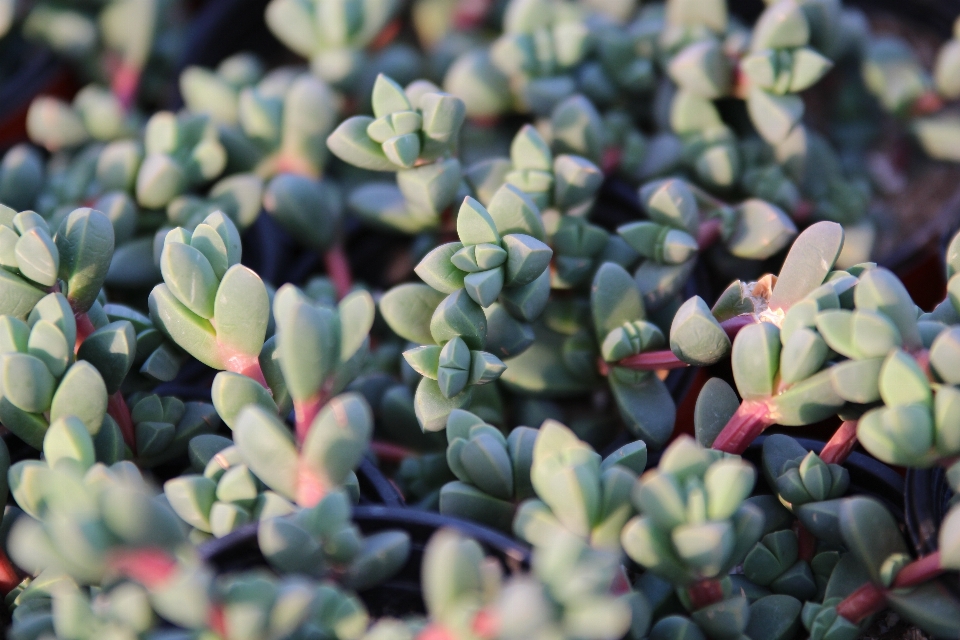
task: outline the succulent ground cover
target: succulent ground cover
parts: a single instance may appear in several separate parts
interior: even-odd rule
[[[0,47],[29,38],[70,61],[77,92],[32,97],[23,134],[0,158],[0,491],[0,577],[6,638],[433,640],[855,640],[896,618],[913,632],[946,639],[960,636],[960,506],[947,511],[932,552],[919,552],[904,524],[904,499],[879,490],[883,472],[936,469],[960,495],[960,235],[940,239],[938,303],[919,307],[910,281],[878,249],[893,183],[960,160],[960,22],[923,57],[905,39],[872,29],[872,14],[834,0],[771,0],[749,20],[724,0],[508,0],[268,0],[261,19],[287,52],[238,51],[211,68],[193,64],[173,72],[193,4],[171,0],[0,1]]]

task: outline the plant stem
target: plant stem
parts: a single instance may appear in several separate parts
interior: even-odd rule
[[[884,590],[873,584],[866,584],[855,591],[836,606],[837,614],[855,624],[859,624],[863,619],[882,610],[886,605],[886,598]]]
[[[915,586],[931,580],[935,578],[944,572],[941,560],[941,553],[939,550],[916,560],[902,568],[897,574],[894,580],[892,588],[905,588]]]
[[[140,83],[141,75],[141,69],[122,61],[113,74],[111,81],[111,87],[112,91],[119,101],[125,112],[129,112],[132,108],[135,102]]]
[[[775,418],[771,415],[770,408],[766,401],[744,400],[740,406],[714,441],[712,448],[729,453],[742,454],[753,440],[767,428],[775,423]]]
[[[317,505],[329,491],[328,486],[318,474],[304,464],[302,459],[299,464],[298,471],[296,498],[297,504],[302,507],[309,508]]]
[[[716,603],[722,601],[724,597],[722,584],[719,580],[713,579],[703,579],[692,585],[687,588],[687,595],[690,600],[692,608],[695,611]]]
[[[331,280],[335,288],[338,300],[344,298],[349,292],[352,287],[352,278],[350,266],[345,253],[341,244],[337,243],[324,254],[324,260],[328,276]]]
[[[613,365],[634,370],[649,371],[682,368],[691,365],[679,359],[671,350],[657,350],[626,357]],[[752,314],[741,314],[720,323],[726,334],[733,340],[741,329],[746,326],[757,323],[757,317]],[[601,367],[601,375],[606,375]]]
[[[302,445],[305,440],[313,421],[328,399],[328,394],[322,390],[306,400],[300,401],[294,400],[295,422],[295,432],[298,445]]]
[[[798,559],[808,561],[812,560],[816,553],[817,540],[810,531],[805,528],[799,520],[795,520],[793,525],[793,529],[798,538]]]
[[[260,383],[268,392],[272,392],[265,379],[258,357],[244,354],[235,353],[224,357],[224,362],[226,370],[246,376]]]
[[[707,220],[700,224],[696,238],[700,252],[706,249],[718,242],[722,235],[722,221],[715,217]]]
[[[689,366],[689,364],[678,359],[676,355],[670,350],[661,350],[657,351],[646,352],[624,358],[616,363],[615,365],[633,370],[648,371],[683,368]]]
[[[75,352],[79,349],[84,340],[97,330],[86,312],[74,310],[74,314],[76,323],[76,335]]]
[[[161,549],[151,548],[142,548],[138,549],[125,549],[112,552],[107,563],[113,570],[138,582],[149,589],[159,586],[171,578],[177,567],[177,563],[171,555]]]
[[[384,441],[375,440],[370,442],[370,449],[379,459],[394,463],[399,463],[406,459],[418,455],[415,451],[405,447]]]
[[[857,443],[857,420],[849,420],[843,422],[822,450],[819,456],[824,463],[831,464],[842,464],[848,457]]]
[[[22,581],[16,568],[9,559],[3,550],[0,548],[0,595],[6,596],[11,591]]]
[[[886,605],[886,595],[888,590],[873,584],[867,584],[862,587],[843,600],[837,607],[837,613],[853,623],[858,623],[868,616],[881,611]],[[894,580],[891,589],[909,588],[929,581],[939,576],[945,571],[941,562],[941,553],[937,551],[914,561],[901,569]]]
[[[473,29],[481,27],[491,4],[490,0],[459,0],[453,16],[453,23],[456,29],[461,31]]]
[[[130,410],[123,396],[121,391],[117,391],[109,397],[108,401],[107,412],[116,422],[120,429],[124,441],[130,449],[135,457],[137,453],[135,433]]]
[[[386,47],[395,39],[402,29],[402,21],[398,18],[388,23],[374,39],[370,45],[371,50],[376,51]]]
[[[614,146],[604,149],[601,160],[601,169],[605,175],[609,175],[615,172],[619,166],[622,158],[622,151],[619,147]]]

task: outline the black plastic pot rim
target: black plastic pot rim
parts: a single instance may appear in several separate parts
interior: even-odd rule
[[[475,540],[485,547],[497,550],[507,559],[520,565],[529,566],[530,558],[530,547],[497,531],[466,520],[419,509],[384,505],[358,505],[353,507],[352,516],[355,523],[370,523],[403,529],[404,525],[431,528],[436,530],[451,528]],[[216,558],[228,555],[232,549],[248,544],[256,544],[258,525],[258,521],[243,526],[225,536],[202,543],[199,547],[199,553],[203,561],[216,564]]]

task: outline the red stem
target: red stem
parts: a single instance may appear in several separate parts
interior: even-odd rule
[[[388,462],[397,463],[401,462],[406,459],[417,455],[415,451],[399,445],[377,440],[370,442],[370,450],[380,459]]]
[[[135,434],[130,410],[123,396],[121,391],[118,391],[111,395],[108,400],[107,413],[115,420],[119,427],[124,441],[130,449],[135,457],[137,453]]]
[[[738,315],[720,322],[720,324],[731,341],[735,338],[741,329],[747,326],[758,323],[757,317],[751,313],[747,313]]]
[[[376,51],[385,47],[391,43],[397,36],[400,32],[403,24],[399,18],[388,23],[378,35],[374,39],[370,45],[371,50]]]
[[[152,548],[141,548],[139,549],[123,549],[112,552],[108,559],[108,566],[120,574],[131,578],[149,589],[160,586],[171,578],[177,569],[177,562],[171,555],[162,549]]]
[[[5,596],[20,584],[21,580],[20,574],[1,548],[0,551],[0,595]]]
[[[809,562],[815,556],[817,541],[814,535],[808,530],[797,520],[793,525],[793,529],[797,536],[798,542],[798,559]]]
[[[76,332],[75,353],[87,337],[97,330],[86,312],[75,310],[74,314],[76,323]]]
[[[842,464],[848,457],[857,443],[857,420],[848,420],[843,422],[821,451],[820,456],[821,460],[828,464]]]
[[[607,175],[613,174],[618,168],[622,159],[622,151],[619,147],[613,146],[604,150],[601,159],[601,168],[604,174]]]
[[[648,371],[683,368],[689,366],[689,364],[678,359],[672,351],[668,350],[661,350],[642,353],[625,358],[617,362],[615,365],[633,370]]]
[[[338,299],[344,298],[349,292],[352,287],[352,278],[350,266],[345,253],[341,244],[337,243],[324,254],[324,260],[328,276],[331,280],[336,290]]]
[[[690,600],[693,611],[697,611],[703,608],[723,600],[724,596],[722,584],[719,580],[713,579],[704,579],[692,585],[687,588],[687,595]]]
[[[125,112],[129,112],[134,104],[140,83],[141,73],[140,69],[127,63],[121,62],[119,66],[113,74],[111,86],[112,91],[121,104]]]
[[[853,623],[858,623],[868,616],[878,612],[885,608],[887,590],[873,584],[866,584],[841,602],[837,607],[837,613]],[[894,580],[891,589],[909,588],[929,581],[939,576],[945,571],[941,563],[941,553],[937,551],[914,561],[901,569]]]
[[[864,618],[879,612],[886,606],[886,595],[883,589],[873,584],[866,584],[858,589],[836,606],[837,614],[855,624],[859,624]]]
[[[224,357],[225,370],[244,375],[258,382],[265,388],[272,393],[269,386],[266,381],[257,357],[244,354],[234,353]]]
[[[914,116],[924,116],[933,114],[943,109],[944,103],[941,97],[933,90],[929,90],[924,93],[915,101],[911,107],[911,114]]]
[[[718,218],[712,218],[701,223],[698,230],[697,238],[698,248],[702,251],[710,247],[720,240],[722,233],[722,221]]]
[[[775,419],[771,414],[769,405],[765,401],[745,400],[740,406],[714,441],[712,448],[729,453],[742,454],[753,440],[767,428],[775,423]]]
[[[627,357],[619,361],[614,365],[634,370],[647,371],[675,369],[690,366],[681,360],[670,350],[660,350],[647,352]],[[742,314],[719,323],[732,341],[744,326],[758,323],[756,317],[752,314]],[[598,366],[601,375],[607,375],[608,366],[605,362],[603,366]]]
[[[941,552],[937,551],[916,560],[902,568],[897,574],[893,583],[892,588],[906,588],[918,585],[934,579],[945,571],[941,562]]]

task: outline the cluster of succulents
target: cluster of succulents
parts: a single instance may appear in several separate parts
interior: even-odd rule
[[[887,610],[934,638],[960,636],[960,506],[955,499],[920,545],[902,500],[869,484],[892,466],[933,475],[960,496],[960,233],[943,246],[945,288],[929,306],[880,250],[894,185],[932,167],[950,176],[960,158],[960,18],[950,38],[923,54],[839,0],[768,0],[754,21],[728,0],[414,0],[268,0],[260,24],[288,50],[281,55],[256,41],[209,68],[183,43],[196,10],[234,19],[245,3],[167,0],[0,0],[0,59],[27,39],[66,59],[72,83],[24,99],[23,118],[8,127],[0,104],[0,484],[0,590],[5,636],[20,640],[112,638],[410,640],[856,640]]]

